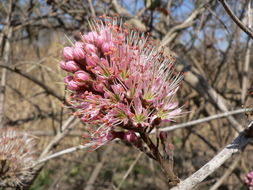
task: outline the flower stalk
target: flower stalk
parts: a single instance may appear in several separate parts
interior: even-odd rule
[[[167,154],[166,156],[162,156],[157,145],[156,147],[147,133],[140,133],[140,136],[147,145],[149,148],[153,157],[152,158],[154,159],[160,164],[161,168],[165,175],[167,179],[168,184],[172,187],[176,185],[180,182],[179,178],[174,174],[173,167],[173,163],[167,161],[169,160],[167,159],[166,159]]]

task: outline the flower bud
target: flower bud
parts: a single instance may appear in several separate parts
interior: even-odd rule
[[[83,40],[88,43],[95,43],[96,40],[98,36],[97,32],[93,31],[94,32],[89,32],[89,33],[82,36]]]
[[[103,36],[99,35],[98,35],[95,42],[96,45],[101,48],[102,45],[105,40]]]
[[[116,138],[117,138],[117,133],[113,132],[109,132],[109,133],[105,135],[106,141],[110,141]]]
[[[74,79],[73,76],[68,76],[64,78],[64,81],[67,85],[69,90],[75,91],[80,90],[80,87],[81,85],[77,83],[77,82],[72,79]]]
[[[106,134],[104,136],[108,142],[109,141],[110,141],[117,138],[122,139],[124,139],[124,135],[125,133],[124,132],[111,130],[112,131],[110,131]]]
[[[73,91],[77,91],[80,90],[80,83],[79,85],[76,81],[72,80],[68,83],[68,89]]]
[[[64,70],[69,72],[73,72],[71,73],[78,71],[80,68],[75,61],[66,61],[68,62],[61,61],[60,63],[60,67]]]
[[[91,79],[90,74],[87,73],[87,72],[80,70],[81,71],[77,71],[75,74],[75,81],[82,82],[89,81]]]
[[[97,49],[93,44],[87,43],[85,46],[86,51],[90,53],[96,53],[97,51]]]
[[[59,64],[61,69],[66,70],[66,62],[65,61],[61,61]]]
[[[104,84],[101,82],[96,81],[96,82],[93,83],[93,89],[97,91],[98,92],[104,92]]]
[[[73,52],[73,48],[71,47],[64,47],[63,53],[65,61],[66,60],[73,60],[74,58]]]
[[[64,79],[64,81],[67,85],[72,79],[73,81],[73,76],[66,76]]]
[[[81,60],[85,59],[85,55],[86,56],[83,48],[81,47],[75,46],[77,47],[74,47],[73,51],[74,59],[77,60]]]
[[[85,48],[84,47],[84,43],[79,41],[78,41],[76,42],[75,43],[75,47]]]
[[[136,136],[135,132],[130,130],[131,131],[126,132],[124,135],[124,140],[125,140],[132,143],[136,142],[138,139],[137,134]]]
[[[167,132],[161,131],[159,134],[160,139],[163,141],[167,139],[168,137],[168,136]]]
[[[92,53],[92,54],[86,57],[86,62],[88,66],[92,66],[93,67],[97,66],[97,64],[99,61],[99,57],[94,53]]]

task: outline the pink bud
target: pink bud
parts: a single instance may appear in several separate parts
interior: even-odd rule
[[[99,61],[99,57],[94,53],[92,53],[92,54],[86,57],[86,62],[88,66],[92,66],[93,67],[97,66],[97,64]]]
[[[59,64],[61,69],[66,70],[66,62],[65,61],[61,61]]]
[[[87,72],[80,70],[81,71],[77,71],[75,74],[75,80],[79,82],[88,81],[91,79],[89,74]]]
[[[97,48],[92,44],[89,44],[89,43],[85,45],[85,48],[87,52],[92,53],[96,53],[97,52]]]
[[[74,59],[77,60],[81,60],[85,59],[85,55],[86,56],[83,48],[79,47],[74,47],[73,51]]]
[[[120,131],[121,132],[114,131],[112,130],[108,132],[109,133],[104,136],[108,139],[106,140],[112,140],[116,138],[124,139],[123,138],[125,133]]]
[[[77,42],[75,42],[75,47],[85,48],[84,47],[84,43],[79,41]]]
[[[129,131],[125,133],[124,136],[124,140],[128,141],[129,142],[133,142],[133,143],[137,141],[138,139],[138,138],[134,131]]]
[[[105,136],[107,141],[108,139],[110,141],[118,137],[112,132],[110,132]]]
[[[79,87],[78,83],[73,80],[71,80],[68,84],[68,89],[74,91],[80,90],[80,85]]]
[[[64,70],[68,71],[69,72],[75,72],[79,70],[80,68],[75,61],[69,61],[65,62],[64,61],[60,62],[60,67]]]
[[[93,89],[97,91],[98,92],[104,92],[104,86],[102,82],[94,82],[93,85]]]
[[[167,136],[167,132],[161,131],[159,134],[161,140],[163,140],[167,139],[168,135]]]
[[[73,81],[73,76],[66,76],[64,79],[64,81],[67,85],[72,79]]]
[[[83,40],[88,43],[94,43],[96,40],[98,36],[97,32],[90,32],[87,34],[82,36]]]
[[[69,89],[75,91],[80,89],[80,86],[73,80],[73,76],[68,76],[64,78],[64,81],[67,85]]]
[[[171,143],[170,142],[168,146],[170,151],[174,151],[174,145]]]
[[[98,47],[102,47],[101,46],[105,40],[103,36],[99,35],[98,35],[95,42]]]
[[[65,61],[66,60],[73,60],[74,58],[73,52],[73,48],[71,47],[64,47],[63,53]]]

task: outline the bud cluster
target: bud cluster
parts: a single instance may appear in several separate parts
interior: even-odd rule
[[[65,47],[63,51],[64,60],[60,62],[60,67],[70,73],[64,80],[71,93],[69,103],[76,110],[75,114],[84,122],[89,124],[90,138],[93,141],[99,146],[118,137],[115,132],[120,130],[125,132],[122,138],[130,142],[137,141],[137,137],[135,133],[139,130],[149,130],[158,126],[163,121],[171,121],[176,117],[181,114],[181,108],[178,107],[178,103],[173,101],[173,97],[179,88],[179,84],[183,77],[182,73],[176,73],[174,69],[174,63],[173,58],[163,56],[163,52],[157,50],[154,46],[154,41],[140,33],[128,29],[125,24],[118,24],[117,18],[102,17],[90,22],[92,31],[81,36],[82,40],[74,43],[72,47]]]

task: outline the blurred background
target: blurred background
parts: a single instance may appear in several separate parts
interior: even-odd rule
[[[63,78],[67,74],[59,69],[59,62],[62,58],[63,47],[70,45],[68,39],[78,40],[81,32],[89,32],[88,20],[92,17],[117,14],[131,27],[150,34],[160,44],[164,46],[164,52],[173,55],[176,59],[178,71],[185,71],[185,79],[181,88],[178,92],[177,97],[187,114],[177,120],[177,124],[206,117],[230,110],[252,107],[252,98],[249,92],[252,85],[252,39],[239,28],[226,13],[221,3],[215,0],[88,0],[0,0],[0,76],[1,80],[0,97],[0,127],[13,127],[26,130],[37,137],[39,153],[44,151],[46,155],[79,145],[86,140],[81,137],[85,130],[85,125],[70,118],[71,110],[62,106],[67,98]],[[168,189],[166,185],[166,181],[158,165],[130,145],[123,142],[115,142],[91,152],[89,149],[80,150],[57,157],[46,162],[30,189],[35,190],[54,189],[68,190],[72,189],[81,190],[95,190],[116,189],[127,190],[131,189],[140,190]],[[246,126],[252,118],[251,113],[247,112],[224,118],[203,123],[187,128],[170,131],[170,137],[175,147],[174,158],[175,172],[182,180],[190,175],[215,155],[227,144]],[[253,149],[250,144],[240,155],[235,155],[196,188],[201,190],[212,189],[226,190],[247,189],[243,181],[244,176],[253,169],[252,157]],[[252,29],[252,0],[227,0],[229,6],[245,26]],[[63,127],[67,120],[70,126],[66,132]],[[175,124],[171,123],[166,126]]]

